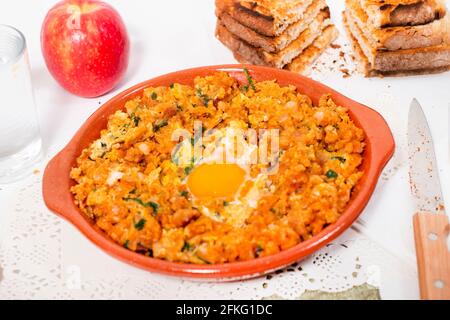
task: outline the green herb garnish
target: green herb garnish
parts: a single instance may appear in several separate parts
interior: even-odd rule
[[[249,87],[254,90],[256,90],[256,89],[253,78],[251,76],[247,68],[243,68],[243,70],[246,76],[248,83],[248,85],[243,88],[246,88],[246,92],[247,91]]]
[[[260,245],[258,244],[255,249],[255,254],[258,258],[264,250],[264,248]]]
[[[151,207],[153,209],[153,213],[156,214],[158,212],[159,206],[157,203],[150,201],[146,203],[147,208],[148,207]]]
[[[207,96],[207,95],[203,93],[201,88],[198,88],[196,92],[197,96],[201,99],[203,104],[207,107],[209,102],[211,99],[211,98]]]
[[[156,121],[153,127],[153,131],[156,132],[157,132],[162,128],[168,125],[168,123],[167,119],[164,119]]]
[[[136,116],[134,112],[133,111],[130,115],[130,117],[136,127],[138,126],[141,120],[141,118],[137,116]]]
[[[133,201],[147,208],[150,207],[153,209],[153,213],[156,214],[158,210],[159,206],[157,203],[151,201],[147,202],[143,202],[140,198],[134,198],[126,197],[122,199],[125,201]]]
[[[343,157],[339,156],[334,156],[330,158],[333,160],[338,160],[342,163],[345,163],[346,161],[347,160]]]
[[[195,159],[196,158],[192,157],[190,163],[190,165],[184,168],[184,171],[185,175],[189,175],[189,173],[193,170],[195,163]]]
[[[196,248],[192,245],[188,243],[190,242],[185,241],[181,251],[183,252],[186,251],[193,251],[193,249]]]
[[[156,92],[152,92],[151,96],[152,100],[156,100],[158,96],[157,96]]]
[[[189,194],[187,191],[181,191],[180,194],[181,196],[187,198]]]
[[[185,175],[189,175],[189,173],[193,170],[193,166],[187,166],[189,167],[185,167],[184,170]]]
[[[198,259],[204,263],[207,264],[211,264],[211,262],[197,255],[195,255],[197,258]]]
[[[129,240],[126,240],[123,245],[124,248],[128,249],[129,244]]]
[[[144,228],[146,221],[146,220],[142,218],[143,219],[140,219],[136,224],[135,222],[134,227],[138,230],[142,230]]]
[[[326,173],[327,174],[325,174],[327,178],[332,179],[334,179],[338,177],[338,174],[333,170],[329,169]]]
[[[170,88],[173,89],[174,87],[174,83],[172,83],[171,85],[170,83]]]
[[[225,207],[229,205],[229,202],[225,201],[223,201],[223,206]]]

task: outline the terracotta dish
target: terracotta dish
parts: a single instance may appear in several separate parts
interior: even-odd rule
[[[152,86],[168,86],[175,82],[192,86],[195,76],[206,76],[218,71],[225,71],[240,81],[246,82],[246,76],[241,65],[223,65],[217,66],[203,67],[180,71],[161,76],[141,83],[117,95],[97,110],[82,126],[67,146],[50,161],[44,173],[43,186],[43,197],[48,208],[69,221],[97,246],[118,259],[146,270],[178,276],[220,280],[229,280],[256,277],[286,266],[309,255],[334,239],[349,227],[357,218],[367,203],[375,187],[381,171],[393,154],[395,144],[390,130],[382,116],[375,111],[350,99],[319,83],[295,73],[259,66],[246,66],[253,78],[257,81],[271,80],[276,79],[280,85],[295,85],[301,94],[309,95],[315,105],[323,94],[330,94],[335,103],[349,109],[349,113],[355,124],[363,129],[366,135],[366,145],[362,167],[364,175],[354,190],[347,208],[338,220],[310,239],[282,252],[269,256],[248,261],[211,265],[202,265],[175,263],[144,256],[126,249],[112,240],[81,212],[75,204],[70,188],[75,182],[68,176],[82,150],[99,137],[100,131],[106,127],[109,116],[117,110],[123,108],[125,102],[142,93],[143,89]]]

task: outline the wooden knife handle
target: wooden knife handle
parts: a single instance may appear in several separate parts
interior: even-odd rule
[[[430,300],[450,300],[450,252],[447,243],[447,238],[450,228],[448,218],[445,214],[436,214],[424,212],[415,213],[413,220],[418,268],[421,299]]]

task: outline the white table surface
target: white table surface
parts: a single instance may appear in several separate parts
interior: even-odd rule
[[[53,80],[45,66],[40,49],[40,27],[47,11],[57,1],[49,0],[32,1],[26,0],[17,0],[0,3],[0,23],[12,25],[21,30],[27,39],[37,106],[39,115],[46,159],[65,146],[82,123],[104,102],[129,86],[164,73],[197,66],[232,63],[236,63],[230,52],[214,38],[215,21],[213,0],[185,1],[181,0],[153,1],[132,0],[126,1],[113,0],[109,1],[120,13],[127,26],[131,42],[130,65],[125,79],[115,90],[103,97],[92,99],[83,99],[67,93]],[[320,68],[310,76],[350,97],[379,111],[387,120],[394,134],[397,145],[396,154],[388,166],[360,220],[359,226],[367,236],[411,268],[415,269],[415,262],[411,223],[414,206],[410,195],[407,171],[406,138],[407,116],[411,100],[414,96],[421,102],[433,134],[444,196],[448,205],[450,200],[449,123],[450,91],[450,73],[402,78],[384,78],[368,79],[356,74],[346,78],[335,68]],[[14,184],[0,186],[0,245],[8,245],[1,242],[5,229],[11,220],[13,200],[23,186],[23,181]],[[340,13],[343,8],[343,0],[329,0],[333,19],[341,31],[340,42],[344,51],[348,50],[346,37],[341,24]],[[332,55],[339,57],[338,50],[328,52],[320,61],[328,60]],[[78,241],[83,242],[81,235],[74,231],[72,237]],[[413,286],[415,292],[406,297],[417,297],[417,287]],[[347,61],[346,66],[353,70],[352,61]],[[42,169],[45,161],[35,167]],[[96,248],[93,254],[102,254]],[[397,299],[403,296],[394,295]]]

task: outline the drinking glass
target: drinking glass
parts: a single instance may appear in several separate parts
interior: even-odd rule
[[[32,172],[33,166],[40,160],[42,146],[33,93],[25,38],[21,32],[10,26],[0,25],[0,184],[12,182],[17,180]]]

